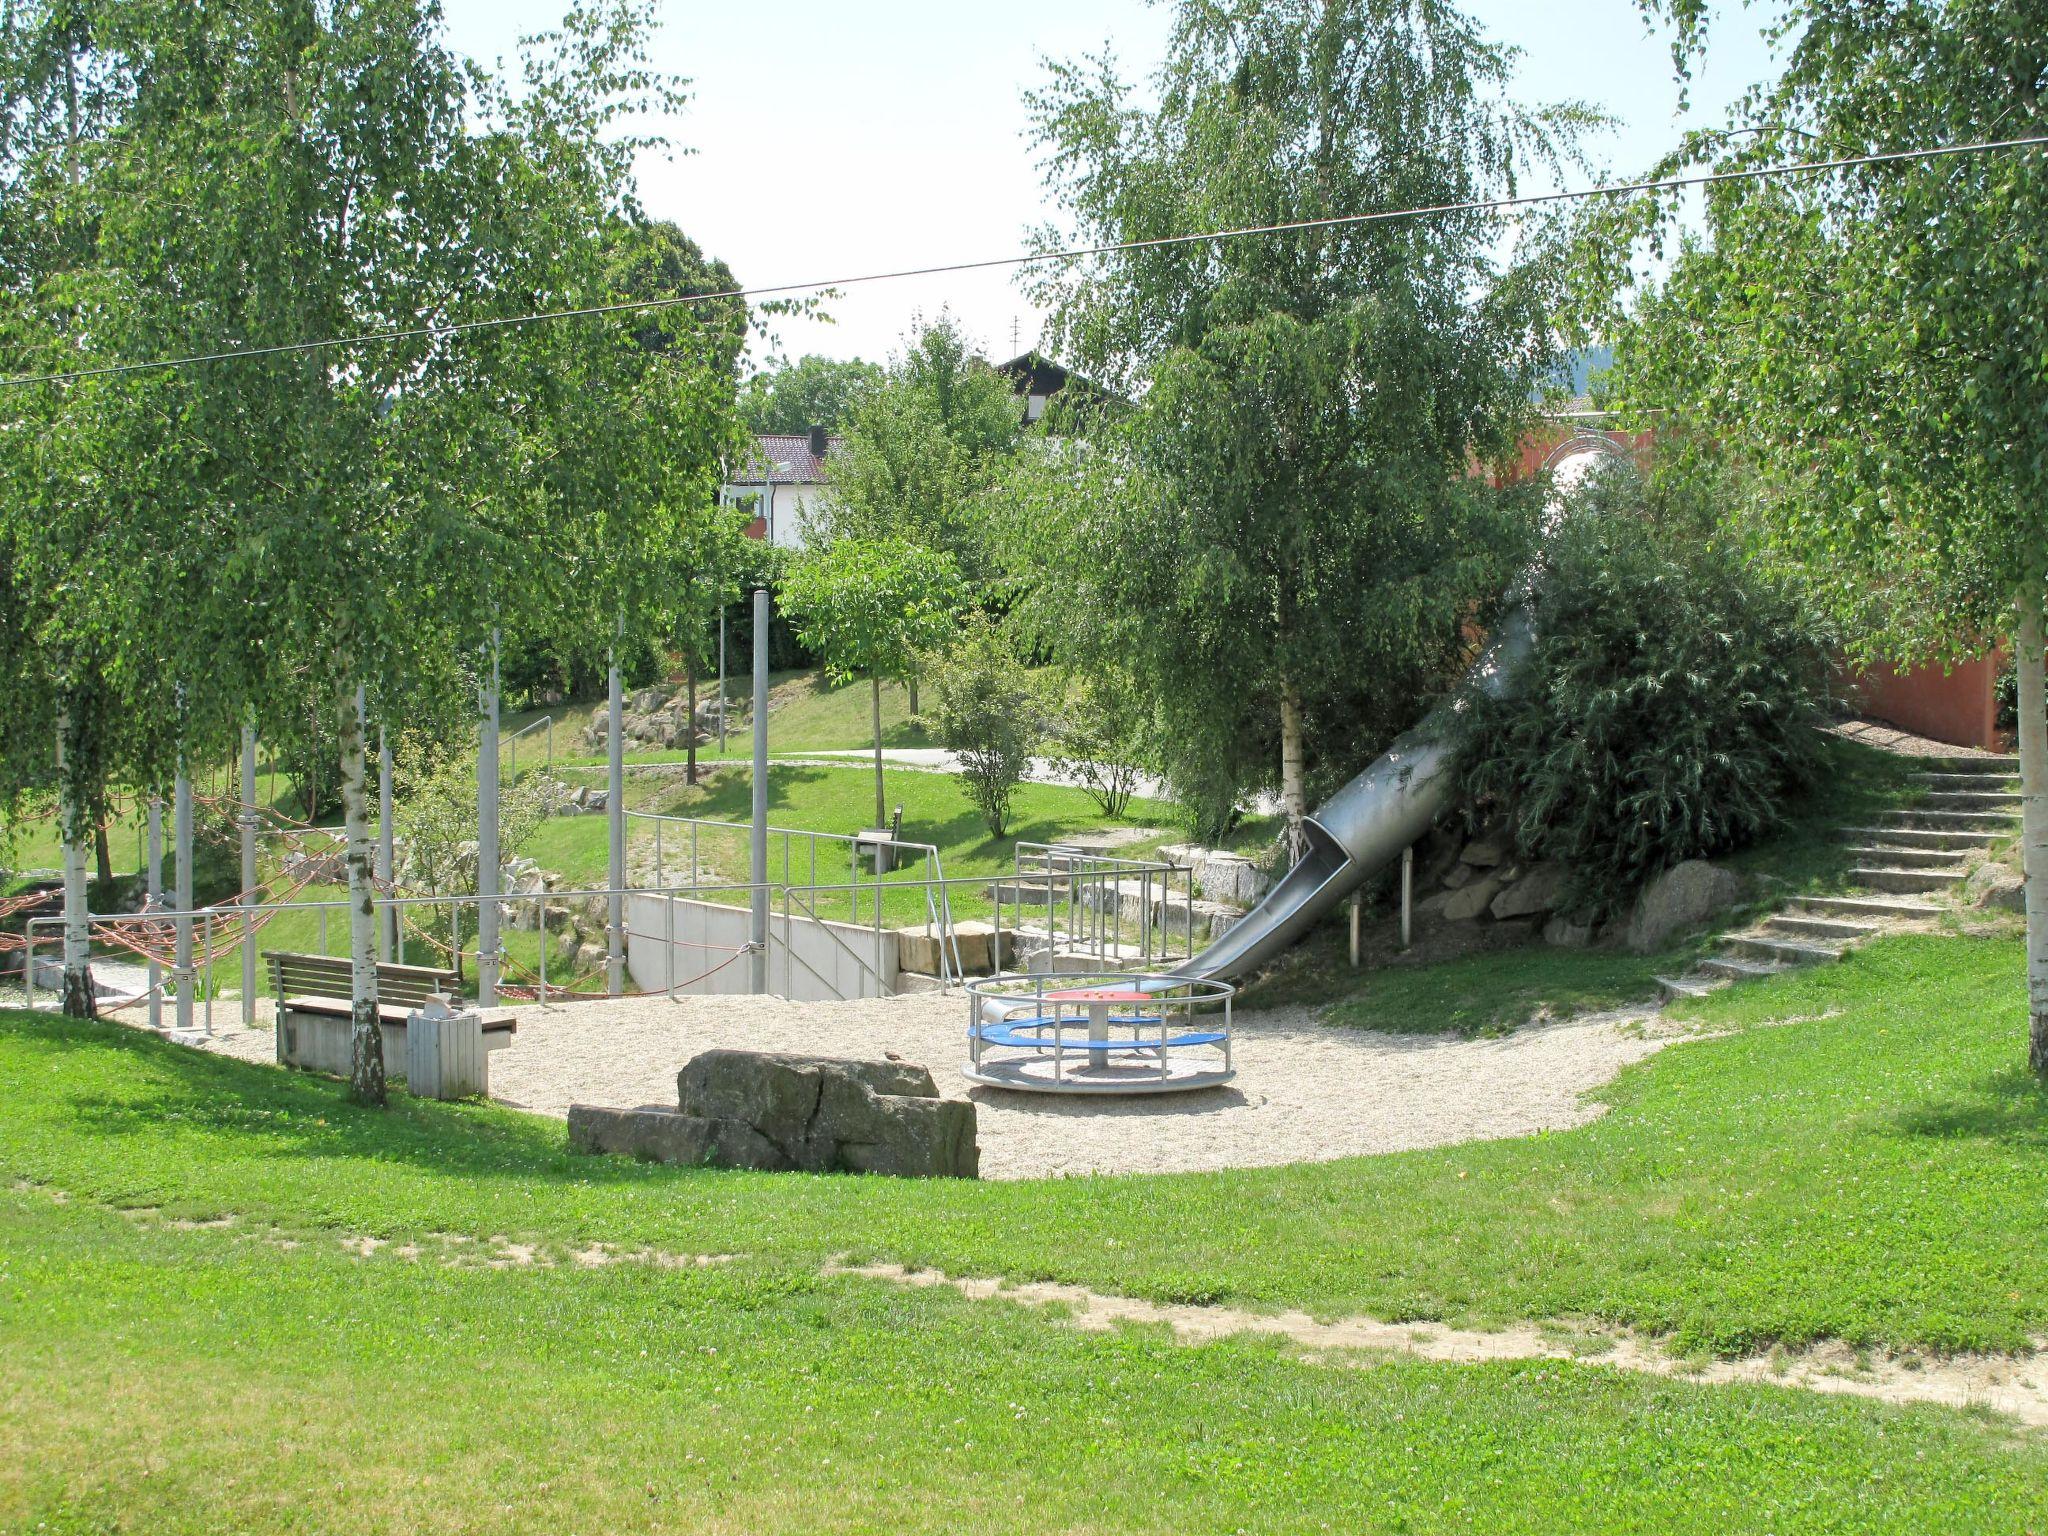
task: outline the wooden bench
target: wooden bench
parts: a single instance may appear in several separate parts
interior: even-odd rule
[[[264,952],[275,1000],[277,1060],[282,1064],[343,1077],[351,1075],[352,967],[347,959],[291,952]],[[382,962],[376,966],[379,1016],[387,1071],[397,1075],[405,1060],[406,1019],[436,993],[452,998],[460,981],[455,971]],[[482,1027],[486,1051],[510,1044],[517,1025],[511,1012],[484,1013]]]

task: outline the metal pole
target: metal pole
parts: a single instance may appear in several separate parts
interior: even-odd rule
[[[162,893],[162,798],[152,795],[147,810],[147,849],[144,869],[146,894],[151,907],[160,905]],[[149,989],[148,1010],[149,1027],[158,1030],[162,1029],[161,966],[151,958],[147,975]]]
[[[611,656],[608,683],[608,777],[607,781],[608,883],[607,958],[607,995],[618,996],[623,993],[624,967],[624,904],[625,864],[623,732],[623,704],[622,683],[616,643]],[[623,618],[618,625],[622,639]]]
[[[766,588],[756,588],[753,600],[753,736],[750,839],[752,892],[751,955],[751,990],[757,995],[767,992],[767,947],[769,927],[769,900],[767,888],[769,743],[768,738],[768,646],[770,618],[770,597]]]
[[[177,990],[176,1028],[183,1033],[193,1030],[193,924],[190,914],[193,904],[192,856],[193,852],[192,786],[181,751],[174,783],[174,844],[175,872],[173,901],[180,916],[174,919],[175,942],[173,976]]]
[[[718,715],[719,750],[722,757],[727,749],[727,696],[726,611],[722,605],[719,614],[718,643]]]
[[[256,809],[256,735],[253,722],[242,727],[241,750],[240,871],[242,893],[238,901],[246,905],[255,901],[257,882]],[[244,1028],[253,1028],[257,974],[256,929],[248,913],[243,913],[244,934],[242,945],[241,1020]]]
[[[1348,903],[1349,937],[1349,963],[1353,969],[1359,968],[1361,961],[1361,931],[1362,897],[1354,892]]]
[[[380,725],[378,753],[379,832],[374,873],[387,903],[379,919],[379,960],[388,962],[398,957],[402,964],[397,936],[400,913],[398,908],[389,904],[395,877],[395,835],[393,793],[393,761],[386,730]]]
[[[500,962],[499,951],[500,892],[499,803],[500,752],[499,717],[500,631],[492,629],[488,669],[479,691],[481,723],[478,768],[478,1005],[488,1008],[496,1004]]]
[[[1412,937],[1412,904],[1414,849],[1412,844],[1403,850],[1400,883],[1400,943],[1403,950],[1410,948]]]

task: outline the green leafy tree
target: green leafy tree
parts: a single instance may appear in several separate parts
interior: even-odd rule
[[[1055,347],[1089,375],[1140,403],[1081,452],[1032,468],[1013,527],[1015,568],[1034,583],[1028,621],[1064,655],[1116,658],[1156,702],[1159,759],[1182,792],[1202,788],[1200,822],[1225,823],[1236,797],[1278,777],[1294,853],[1303,848],[1307,784],[1405,727],[1466,651],[1465,625],[1485,612],[1527,549],[1527,503],[1493,494],[1471,472],[1514,446],[1559,352],[1546,318],[1556,263],[1535,240],[1504,264],[1499,217],[1473,211],[1251,239],[1147,247],[1052,264],[1040,286]],[[1044,243],[1104,246],[1208,230],[1468,202],[1511,189],[1527,163],[1555,166],[1594,115],[1575,104],[1526,111],[1505,95],[1513,58],[1454,7],[1398,0],[1184,0],[1148,103],[1105,60],[1057,64],[1030,102],[1052,189],[1070,216]]]
[[[454,746],[428,734],[407,731],[394,754],[395,832],[399,844],[395,881],[410,896],[475,896],[479,889],[475,740]],[[556,787],[539,778],[504,784],[499,799],[499,851],[503,861],[516,856],[549,817]],[[406,909],[408,926],[444,948],[459,974],[462,963],[462,932],[466,915],[463,906],[453,903],[446,911],[432,907]]]
[[[1069,679],[1048,726],[1048,755],[1056,771],[1084,788],[1106,817],[1121,820],[1136,792],[1148,749],[1151,706],[1128,673],[1101,657],[1092,670]]]
[[[845,441],[828,466],[832,488],[822,517],[828,537],[905,538],[946,553],[969,579],[979,582],[991,574],[992,552],[984,501],[1000,463],[1019,445],[1021,412],[1010,384],[973,353],[961,328],[949,313],[915,329],[880,383],[857,396],[844,422]]]
[[[97,197],[94,263],[84,275],[100,325],[72,344],[89,359],[215,350],[223,341],[288,349],[177,374],[172,409],[156,409],[151,464],[171,483],[160,504],[126,493],[117,505],[164,509],[127,527],[153,537],[151,625],[111,656],[111,676],[148,667],[176,683],[181,750],[216,723],[279,712],[309,694],[325,703],[338,737],[355,978],[353,1094],[381,1102],[362,694],[371,720],[402,720],[451,655],[526,614],[577,601],[609,578],[591,559],[600,523],[633,550],[657,501],[635,483],[641,415],[616,415],[620,397],[644,387],[646,354],[627,322],[447,329],[610,297],[595,230],[625,215],[629,164],[644,143],[616,127],[626,111],[674,102],[669,84],[640,67],[641,9],[573,10],[562,31],[532,41],[517,84],[499,80],[450,53],[428,0],[374,0],[335,9],[295,0],[266,7],[104,6],[92,39],[107,75],[136,81],[130,125],[101,143],[87,183]],[[726,419],[677,369],[665,371],[678,432]],[[290,350],[291,343],[396,328],[405,334],[347,350]]]
[[[1031,757],[1045,739],[1046,713],[1042,687],[1021,664],[1005,632],[985,618],[977,617],[953,649],[931,665],[932,695],[927,717],[938,742],[957,757],[962,784],[993,838],[1001,838],[1007,830],[1012,802],[1030,767]]]
[[[740,408],[745,428],[756,433],[801,434],[818,425],[833,433],[842,431],[856,402],[883,377],[880,366],[858,359],[840,360],[813,354],[794,361],[775,364],[747,378],[740,397]]]
[[[1858,659],[1923,660],[1929,652],[1966,655],[2009,635],[2017,658],[2027,882],[2031,1068],[2048,1077],[2048,711],[2043,710],[2044,590],[2048,590],[2048,270],[2039,253],[2048,218],[2048,155],[2029,149],[1722,184],[1706,199],[1704,233],[1681,240],[1667,270],[1631,259],[1669,243],[1674,209],[1649,202],[1601,222],[1587,243],[1590,290],[1619,293],[1615,390],[1620,404],[1658,409],[1659,432],[1739,445],[1762,481],[1744,522],[1770,553],[1795,561],[1844,622],[1846,644]],[[1767,9],[1788,43],[1783,74],[1738,103],[1732,134],[1697,134],[1666,165],[1735,168],[2048,133],[2048,28],[2033,0],[1911,0],[1875,7],[1786,0]],[[1709,31],[1702,0],[1646,0],[1645,11],[1672,20],[1681,72],[1701,56]]]
[[[923,655],[943,649],[952,638],[964,597],[959,573],[948,554],[900,539],[866,539],[847,537],[808,551],[788,566],[780,597],[804,645],[819,657],[835,682],[864,677],[870,681],[874,741],[875,827],[886,825],[881,706],[881,683],[907,677]]]

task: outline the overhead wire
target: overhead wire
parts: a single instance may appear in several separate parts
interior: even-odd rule
[[[759,299],[843,289],[868,284],[1028,266],[1210,242],[1369,225],[1463,213],[1500,212],[1589,199],[1684,190],[1697,187],[2048,146],[2048,133],[1726,170],[1505,197],[1480,199],[1248,226],[856,274],[847,276],[488,317],[437,324],[423,323],[339,336],[214,350],[141,361],[111,363],[47,373],[0,376],[0,388],[56,384],[228,362],[415,340],[439,340],[464,334],[562,320],[642,313],[735,299]]]

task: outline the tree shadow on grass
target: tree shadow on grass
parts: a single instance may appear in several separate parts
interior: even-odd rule
[[[387,1109],[353,1105],[340,1081],[251,1063],[187,1048],[121,1024],[40,1021],[17,1034],[53,1051],[123,1052],[148,1064],[108,1092],[62,1094],[79,1129],[95,1137],[118,1139],[198,1133],[212,1140],[214,1154],[225,1160],[252,1157],[387,1163],[440,1174],[525,1184],[627,1184],[654,1178],[698,1177],[701,1171],[638,1163],[620,1158],[571,1154],[560,1123],[490,1105],[456,1105],[411,1098],[395,1088]]]
[[[1951,1140],[1966,1139],[1992,1142],[2005,1146],[2048,1152],[2048,1087],[2022,1068],[2014,1067],[1992,1074],[1977,1091],[1930,1099],[1894,1116],[1893,1125],[1902,1134]]]

